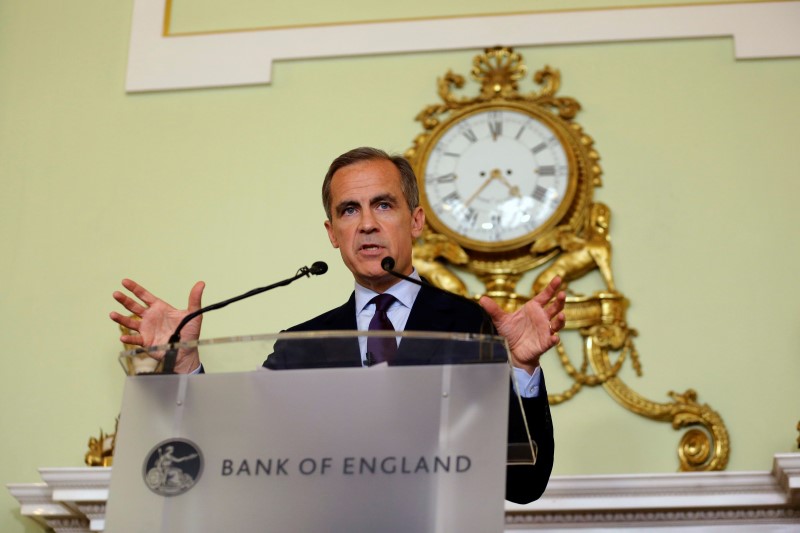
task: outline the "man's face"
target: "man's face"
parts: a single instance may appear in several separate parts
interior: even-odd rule
[[[399,280],[381,269],[381,260],[389,255],[395,259],[395,270],[406,275],[411,273],[412,241],[421,235],[425,218],[421,206],[410,212],[401,188],[400,172],[390,160],[371,160],[360,162],[341,168],[333,175],[331,183],[331,221],[324,221],[330,241],[335,248],[339,248],[344,263],[353,274],[358,283],[377,292],[383,292]]]

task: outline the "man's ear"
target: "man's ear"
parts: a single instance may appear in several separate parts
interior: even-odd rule
[[[339,245],[333,230],[331,220],[325,220],[324,225],[327,231],[329,239],[331,243],[334,248],[339,248]]]
[[[417,239],[421,234],[424,227],[425,221],[425,215],[422,207],[418,206],[412,213],[411,233],[413,239]]]

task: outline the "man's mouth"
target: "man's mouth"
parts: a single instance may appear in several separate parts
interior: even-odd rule
[[[363,244],[359,249],[359,251],[364,252],[370,254],[377,252],[378,252],[383,249],[383,247],[379,245],[375,244]]]

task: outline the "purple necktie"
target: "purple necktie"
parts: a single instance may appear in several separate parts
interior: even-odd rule
[[[367,359],[368,365],[380,363],[386,361],[391,362],[397,350],[397,345],[395,337],[369,337],[367,340]],[[375,303],[376,307],[375,313],[370,322],[369,327],[369,331],[394,331],[395,329],[388,317],[387,312],[388,308],[396,301],[395,297],[389,294],[380,294],[373,298],[369,303]]]

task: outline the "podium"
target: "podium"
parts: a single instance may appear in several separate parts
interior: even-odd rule
[[[223,531],[264,531],[499,532],[503,530],[510,376],[507,347],[503,338],[470,334],[351,332],[280,333],[178,344],[179,351],[199,350],[206,375],[134,375],[126,379],[107,514],[109,532]],[[399,337],[398,355],[394,363],[361,368],[359,344],[371,336]],[[166,350],[165,346],[123,354],[121,360],[128,372],[151,368]],[[534,461],[534,448],[530,441],[514,447],[516,462],[527,447],[529,460]],[[278,370],[259,369],[265,358]]]

